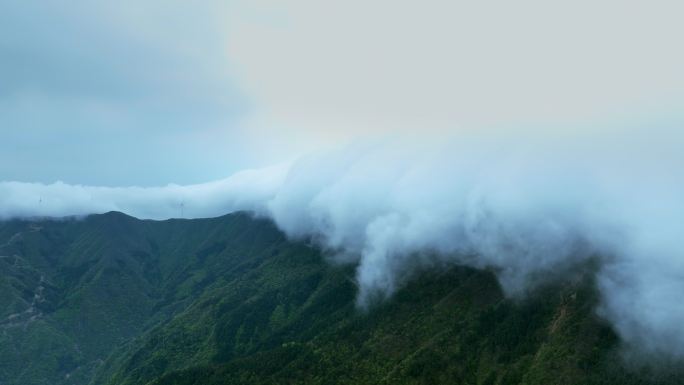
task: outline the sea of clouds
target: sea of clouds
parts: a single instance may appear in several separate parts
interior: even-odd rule
[[[684,358],[684,306],[679,298],[684,291],[684,169],[684,137],[676,125],[665,128],[642,127],[630,129],[604,130],[602,134],[544,134],[539,132],[487,135],[473,133],[428,139],[397,137],[361,141],[333,150],[309,154],[293,162],[262,169],[243,171],[223,180],[196,185],[149,188],[135,187],[121,188],[11,182],[0,182],[0,218],[82,215],[118,210],[140,218],[211,217],[244,209],[272,219],[292,239],[313,239],[343,262],[357,265],[358,305],[367,306],[370,301],[391,296],[414,272],[431,266],[460,264],[495,271],[506,294],[519,297],[545,277],[557,276],[590,259],[598,259],[597,282],[602,297],[598,313],[609,320],[627,345],[675,358]]]

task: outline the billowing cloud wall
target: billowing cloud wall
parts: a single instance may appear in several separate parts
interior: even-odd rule
[[[55,216],[119,210],[144,218],[179,217],[182,203],[185,217],[217,216],[234,210],[248,210],[270,218],[292,238],[312,238],[343,262],[358,264],[359,303],[362,307],[377,298],[389,297],[412,273],[426,266],[457,264],[493,269],[509,295],[522,295],[542,278],[561,274],[589,258],[599,258],[598,282],[602,297],[599,313],[610,320],[627,345],[684,359],[684,307],[679,298],[684,291],[684,160],[684,136],[677,125],[639,128],[602,131],[601,135],[553,135],[530,131],[527,135],[464,135],[430,139],[400,138],[359,142],[348,147],[312,154],[289,164],[239,173],[224,180],[200,185],[151,188],[106,188],[57,184],[47,185],[6,182],[0,183],[0,214],[3,218],[43,215]]]

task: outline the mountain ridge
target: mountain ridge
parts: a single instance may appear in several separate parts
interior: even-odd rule
[[[593,312],[598,299],[591,274],[578,274],[578,279],[548,283],[524,299],[506,299],[493,273],[464,267],[437,268],[420,273],[390,299],[362,312],[355,306],[354,266],[329,264],[324,253],[308,244],[289,240],[271,221],[242,212],[202,219],[140,220],[116,211],[82,218],[0,221],[0,274],[3,297],[0,312],[0,383],[16,385],[222,384],[346,383],[581,384],[677,384],[677,372],[656,374],[650,377],[627,370],[619,356],[619,342],[613,330]]]

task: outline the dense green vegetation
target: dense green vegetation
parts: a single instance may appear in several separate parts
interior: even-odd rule
[[[619,341],[609,327],[593,314],[597,299],[590,274],[579,271],[561,281],[540,288],[522,301],[505,299],[492,273],[459,267],[422,272],[391,298],[364,312],[355,307],[354,267],[329,264],[317,249],[302,242],[289,242],[270,222],[239,213],[212,219],[155,221],[140,221],[117,212],[80,219],[0,222],[0,384],[24,385],[43,384],[157,384],[604,384],[679,383],[676,370],[647,374],[648,369],[627,370],[618,354]]]

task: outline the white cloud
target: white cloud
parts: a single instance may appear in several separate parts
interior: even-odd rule
[[[414,272],[433,264],[462,264],[495,270],[507,294],[520,296],[541,280],[557,277],[590,258],[600,257],[598,280],[603,299],[599,312],[613,323],[626,343],[652,353],[662,353],[684,359],[684,332],[677,326],[684,322],[684,311],[676,293],[684,292],[684,247],[680,241],[684,230],[684,158],[680,151],[684,143],[680,124],[665,128],[649,124],[621,130],[630,137],[583,133],[570,136],[458,135],[425,142],[397,139],[368,141],[331,151],[318,152],[286,165],[239,173],[227,179],[201,185],[152,188],[103,188],[58,184],[48,185],[5,182],[0,184],[0,217],[60,215],[120,210],[143,218],[179,217],[181,201],[185,203],[185,216],[197,217],[219,215],[234,210],[249,210],[272,218],[279,227],[293,238],[313,238],[344,262],[358,264],[359,303],[364,306],[371,298],[391,295]]]
[[[49,184],[14,182],[0,182],[0,218],[27,217],[56,217],[120,211],[142,218],[161,219],[184,216],[189,217],[211,217],[239,210],[248,210],[258,212],[263,206],[263,201],[269,199],[281,184],[287,170],[287,165],[278,165],[258,170],[248,170],[237,173],[227,179],[196,185],[169,185],[162,187],[106,187],[71,185],[60,182]]]

